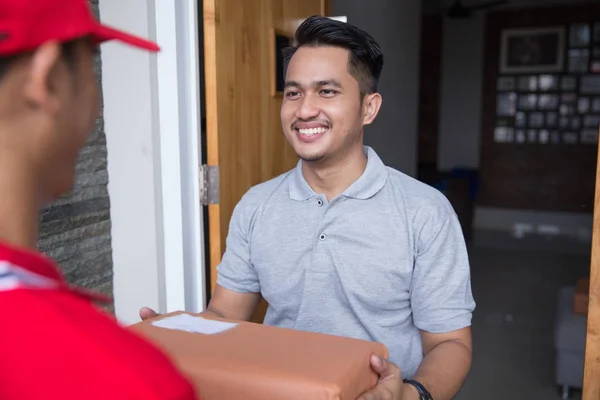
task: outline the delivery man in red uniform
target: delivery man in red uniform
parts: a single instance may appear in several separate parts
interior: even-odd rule
[[[99,114],[99,90],[94,70],[94,57],[97,44],[114,39],[149,51],[158,51],[156,44],[101,25],[95,20],[86,0],[0,0],[0,341],[0,400],[72,399],[135,400],[190,400],[195,398],[193,387],[163,354],[141,338],[118,326],[115,320],[93,306],[94,296],[69,286],[53,262],[35,251],[37,239],[39,210],[45,204],[69,190],[73,184],[78,153],[84,144]]]

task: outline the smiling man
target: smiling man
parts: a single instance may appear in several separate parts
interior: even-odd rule
[[[232,216],[224,256],[218,269],[217,286],[205,314],[249,321],[262,293],[269,305],[264,324],[384,342],[390,352],[390,360],[372,359],[372,367],[381,377],[377,386],[360,399],[452,399],[462,385],[471,364],[471,318],[475,305],[471,292],[469,263],[465,243],[457,216],[446,198],[438,191],[400,172],[385,166],[374,150],[363,145],[364,128],[375,120],[383,101],[376,88],[383,65],[383,54],[374,39],[354,26],[322,17],[311,17],[296,32],[297,45],[286,54],[286,80],[281,112],[282,131],[300,159],[295,169],[250,189],[237,205]],[[155,315],[151,310],[142,309],[142,319]]]

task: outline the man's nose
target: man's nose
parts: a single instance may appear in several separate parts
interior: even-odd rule
[[[317,99],[310,95],[307,95],[302,98],[296,113],[297,118],[304,120],[308,120],[315,117],[319,115],[320,111]]]

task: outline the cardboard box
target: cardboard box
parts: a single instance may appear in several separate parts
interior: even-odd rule
[[[384,344],[342,337],[274,327],[248,322],[232,321],[220,319],[208,319],[191,313],[175,312],[129,326],[165,351],[195,385],[202,400],[255,400],[274,399],[297,400],[354,400],[362,393],[375,385],[379,376],[370,368],[370,355],[374,353],[387,358],[388,351]]]
[[[576,285],[574,297],[574,314],[587,315],[588,310],[589,298],[589,284],[590,286],[589,278],[586,278],[578,280]]]

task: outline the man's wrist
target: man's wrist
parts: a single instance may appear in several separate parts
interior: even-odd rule
[[[417,389],[414,385],[406,383],[403,384],[402,395],[402,400],[419,400],[422,398],[421,397]]]

